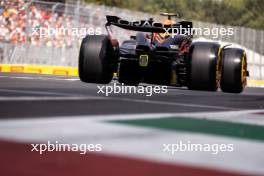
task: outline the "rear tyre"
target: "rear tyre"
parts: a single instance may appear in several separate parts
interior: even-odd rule
[[[246,84],[247,78],[247,60],[246,55],[244,50],[239,48],[227,48],[222,51],[222,69],[221,80],[220,85],[223,92],[236,93],[241,93],[243,90]]]
[[[218,88],[219,83],[218,76],[218,66],[219,56],[220,46],[218,43],[206,42],[196,42],[191,45],[189,54],[188,75],[188,80],[187,87],[192,90],[201,90],[216,91]]]
[[[121,60],[119,65],[118,74],[118,82],[127,85],[137,86],[140,82],[140,72],[138,64],[139,63],[135,61],[125,60]]]
[[[97,35],[91,36],[87,35],[82,41],[81,48],[80,46],[79,61],[79,65],[78,67],[80,80],[84,82],[91,83],[108,84],[106,83],[112,82],[111,81],[113,77],[113,65],[111,62],[113,50],[113,48],[110,41],[106,35]]]

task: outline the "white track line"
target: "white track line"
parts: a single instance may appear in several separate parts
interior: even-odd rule
[[[45,95],[54,95],[61,96],[59,95],[64,96],[70,96],[73,94],[62,93],[56,92],[40,91],[23,90],[7,89],[0,89],[0,92],[4,92],[15,93],[30,94],[34,94]]]
[[[67,96],[65,97],[40,97],[26,96],[28,97],[23,96],[19,97],[0,97],[0,101],[28,101],[37,100],[35,101],[44,100],[51,100],[49,101],[56,100],[81,100],[100,99],[105,100],[124,101],[137,103],[152,104],[160,105],[179,106],[185,107],[202,108],[208,109],[229,110],[241,110],[238,108],[234,108],[218,106],[205,105],[197,104],[191,104],[172,102],[161,101],[149,100],[134,99],[124,98],[104,97],[98,96],[91,96],[83,95],[75,96],[77,95],[71,96],[71,94],[67,94],[51,92],[32,91],[12,90],[4,89],[0,89],[0,91],[5,92],[20,93],[33,94],[44,95],[48,95]]]
[[[38,97],[22,96],[20,97],[0,97],[0,102],[4,102],[17,101],[63,101],[63,100],[67,101],[71,101],[86,100],[107,100],[107,99],[103,97],[89,96],[82,97],[78,96],[66,97],[61,97],[47,96],[43,97],[43,96]]]
[[[199,108],[215,109],[224,110],[242,110],[239,108],[226,107],[220,106],[205,105],[199,104],[184,103],[172,102],[163,101],[147,100],[136,99],[124,98],[119,98],[121,99],[116,99],[118,100],[134,102],[140,103],[153,104],[165,105],[176,106],[190,107]]]
[[[138,103],[151,104],[163,105],[176,106],[190,107],[197,108],[216,109],[223,110],[239,110],[239,108],[235,108],[218,106],[206,105],[196,104],[192,104],[173,102],[161,101],[149,100],[145,100],[128,98],[124,98],[106,97],[100,97],[99,99],[111,100],[122,101],[134,102]],[[34,91],[16,90],[4,89],[0,89],[0,91],[5,92],[18,93],[29,94],[48,95],[66,96],[71,97],[69,96],[74,96],[73,100],[77,100],[78,98],[83,100],[92,98],[96,98],[98,96],[91,96],[87,97],[87,95],[81,95],[77,96],[72,94],[58,93],[54,92]],[[15,97],[11,99],[8,97],[6,98],[2,97],[1,96],[0,101],[15,101],[20,100],[18,101],[23,101],[23,98]],[[37,97],[31,99],[27,98],[24,99],[25,101],[34,100],[32,99],[37,100],[37,99],[41,100],[41,98]]]
[[[264,120],[263,115],[259,115],[256,113],[264,113],[264,110],[241,110],[237,111],[218,111],[200,112],[168,113],[157,113],[135,114],[125,114],[127,115],[121,114],[99,115],[79,115],[74,117],[85,121],[103,121],[120,120],[143,119],[149,119],[164,118],[177,117],[192,118],[212,120],[222,121],[226,122],[243,123],[247,124],[260,125],[264,126]],[[36,119],[31,118],[15,119],[0,119],[0,127],[2,123],[6,123],[10,122],[14,124],[14,123],[18,123],[18,124],[26,122],[26,123],[30,122],[39,123],[43,124],[43,120],[45,119],[45,123],[49,124],[54,122],[54,119],[62,119],[66,122],[71,122],[73,117],[67,116],[63,117],[59,116],[55,116],[52,118],[39,117]],[[66,99],[73,98],[75,97],[56,97],[59,99]],[[22,98],[28,98],[29,100],[33,97],[24,97]],[[48,99],[53,97],[42,97]],[[77,100],[81,97],[76,97]]]
[[[42,77],[36,76],[38,77],[33,76],[35,77],[23,76],[0,76],[0,78],[4,78],[17,79],[21,79],[36,80],[51,80],[66,81],[77,81],[80,79],[78,78],[73,78],[61,77],[57,76],[53,77]]]

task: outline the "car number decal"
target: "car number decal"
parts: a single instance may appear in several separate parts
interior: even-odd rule
[[[147,67],[148,65],[148,55],[140,55],[139,60],[139,65],[143,67]]]

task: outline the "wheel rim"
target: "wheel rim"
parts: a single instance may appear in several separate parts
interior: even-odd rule
[[[246,83],[246,79],[247,73],[246,75],[247,70],[246,59],[245,52],[244,55],[242,59],[241,70],[241,81],[243,85]]]
[[[221,66],[222,62],[221,64],[222,61],[221,56],[222,58],[221,54],[222,50],[221,46],[218,50],[217,58],[218,56],[217,60],[216,67],[216,83],[217,87],[220,87],[221,74],[221,70],[222,64]]]

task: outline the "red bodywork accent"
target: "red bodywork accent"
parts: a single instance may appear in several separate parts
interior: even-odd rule
[[[180,53],[183,53],[181,54],[186,53],[189,51],[189,45],[187,40],[184,40],[180,45],[179,49]]]

